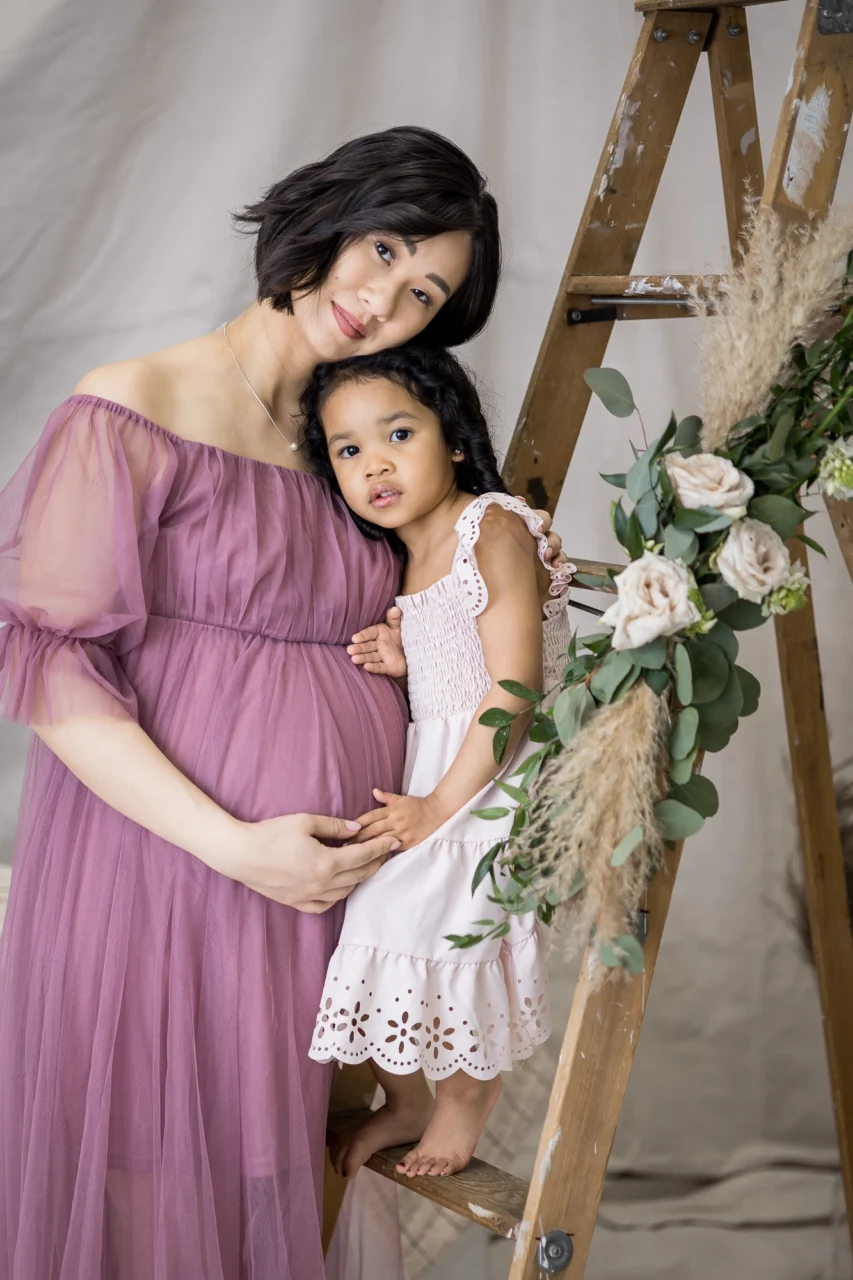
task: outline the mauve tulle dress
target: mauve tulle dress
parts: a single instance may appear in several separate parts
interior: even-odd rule
[[[132,823],[95,796],[35,737],[27,768],[0,963],[0,1279],[5,1280],[321,1280],[320,1221],[328,1069],[307,1057],[315,1015],[343,910],[313,916],[273,903]],[[77,714],[134,717],[174,764],[226,809],[245,821],[301,811],[353,817],[373,806],[372,788],[400,790],[405,740],[406,706],[395,684],[355,669],[344,649],[354,631],[381,618],[398,588],[399,567],[387,545],[363,538],[323,479],[178,438],[122,406],[90,396],[73,396],[51,415],[42,439],[0,497],[0,693],[4,715],[32,725]]]

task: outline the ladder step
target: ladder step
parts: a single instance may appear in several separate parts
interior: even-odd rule
[[[670,302],[682,302],[686,300],[688,291],[698,283],[702,283],[713,288],[719,276],[698,277],[686,274],[668,275],[603,276],[587,275],[569,277],[567,284],[567,294],[604,298],[622,301],[635,299],[644,302],[663,300]]]
[[[411,1148],[410,1144],[377,1152],[365,1165],[369,1169],[502,1237],[515,1241],[523,1216],[529,1185],[524,1181],[475,1157],[462,1173],[448,1176],[422,1176],[411,1178],[396,1172],[396,1165]],[[329,1115],[329,1124],[336,1129],[348,1127],[369,1116],[369,1111],[358,1113]]]
[[[728,7],[717,0],[635,0],[635,11],[643,13],[662,11],[695,10],[705,11],[721,9]],[[750,7],[755,5],[775,2],[775,0],[737,0],[737,7]]]
[[[620,572],[627,566],[623,564],[617,564],[610,562],[601,562],[576,558],[570,555],[568,557],[570,563],[574,564],[578,573],[586,574],[604,578],[608,577],[608,569]],[[600,591],[610,593],[616,593],[616,585],[606,586],[602,585],[593,587],[578,583],[576,587],[580,590]]]

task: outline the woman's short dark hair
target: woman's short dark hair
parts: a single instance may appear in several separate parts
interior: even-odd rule
[[[486,180],[467,155],[447,138],[422,127],[402,126],[366,135],[343,144],[323,160],[304,166],[271,187],[262,198],[235,216],[237,223],[257,233],[255,260],[258,300],[268,300],[276,310],[292,311],[292,291],[319,288],[340,253],[351,243],[374,232],[421,239],[452,231],[465,231],[471,235],[473,251],[470,268],[464,281],[417,338],[427,345],[454,346],[470,339],[484,327],[492,311],[500,273],[501,252],[496,201],[486,189]]]
[[[474,381],[459,360],[448,351],[411,343],[400,347],[318,366],[302,397],[301,406],[300,444],[303,455],[316,473],[326,478],[336,492],[341,493],[331,462],[322,422],[323,408],[332,392],[350,383],[384,379],[394,382],[437,416],[447,447],[462,450],[465,458],[455,464],[457,485],[460,491],[476,495],[488,492],[506,493],[488,426]],[[351,513],[360,530],[375,539],[386,537],[398,551],[403,548],[396,535]]]

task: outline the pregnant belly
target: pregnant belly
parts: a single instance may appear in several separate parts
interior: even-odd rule
[[[299,811],[351,818],[374,806],[372,788],[401,790],[406,726],[405,701],[392,681],[369,675],[353,665],[343,647],[272,640],[225,629],[152,617],[144,642],[124,663],[137,694],[141,724],[170,760],[229,812],[248,822]]]

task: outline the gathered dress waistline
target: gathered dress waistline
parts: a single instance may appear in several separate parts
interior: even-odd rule
[[[227,632],[253,639],[267,640],[279,644],[308,645],[334,649],[344,648],[348,641],[334,642],[276,636],[272,634],[235,627],[222,623],[215,623],[196,619],[150,613],[149,620],[154,619],[217,631]]]

